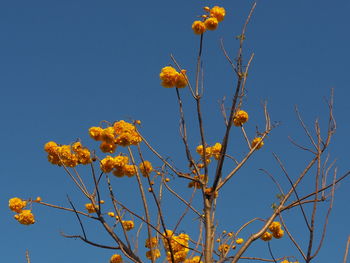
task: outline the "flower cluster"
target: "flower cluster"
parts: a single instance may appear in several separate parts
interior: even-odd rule
[[[203,34],[206,30],[215,30],[218,26],[219,22],[223,21],[224,18],[226,13],[225,9],[223,7],[215,6],[214,7],[210,9],[209,7],[204,7],[204,10],[209,14],[202,15],[202,20],[198,20],[194,21],[192,25],[192,29],[194,33],[199,35]]]
[[[158,240],[157,237],[151,237],[150,239],[146,239],[145,243],[145,247],[151,249],[146,252],[146,257],[151,260],[152,260],[153,257],[153,261],[154,260],[160,257],[161,255],[160,251],[157,248],[158,244]]]
[[[86,206],[85,207],[88,212],[89,213],[93,213],[98,212],[96,211],[100,208],[99,207],[98,205],[93,205],[92,203],[88,203],[84,205]]]
[[[133,124],[123,121],[125,120],[121,120],[114,123],[112,127],[108,127],[104,129],[100,127],[90,127],[89,132],[90,137],[97,141],[101,141],[100,148],[102,152],[107,153],[114,153],[117,146],[118,145],[125,147],[125,146],[136,145],[142,141],[141,137],[138,133],[135,126]]]
[[[150,174],[153,170],[152,164],[148,161],[144,161],[140,163],[139,166],[141,172],[144,177],[149,177]]]
[[[205,149],[205,155],[204,153],[204,149],[203,145],[201,145],[197,146],[196,151],[202,157],[204,154],[206,159],[207,164],[208,163],[210,162],[209,158],[213,157],[217,160],[219,160],[220,156],[221,148],[222,150],[222,145],[218,142],[214,144],[216,145],[210,146],[206,146]],[[199,167],[200,168],[202,168],[200,164]],[[204,165],[203,166],[204,168]]]
[[[123,261],[122,257],[120,256],[122,255],[117,254],[113,254],[115,255],[112,255],[110,259],[110,263],[122,263]]]
[[[174,258],[174,263],[184,262],[186,259],[187,255],[189,251],[188,245],[189,237],[187,234],[182,233],[178,235],[175,235],[172,230],[167,230],[167,232],[163,234],[168,237],[170,240],[170,246],[171,246]],[[163,243],[165,248],[167,252],[167,256],[168,262],[172,262],[171,254],[169,244],[167,239],[163,238]]]
[[[180,88],[184,88],[188,85],[187,81],[186,70],[181,70],[181,72],[176,72],[178,71],[174,68],[170,66],[167,66],[162,68],[160,73],[159,76],[161,81],[161,85],[166,88],[174,88],[172,87]]]
[[[251,143],[251,147],[253,148],[257,145],[256,149],[259,149],[263,147],[264,143],[261,137],[256,137],[256,139],[255,137]]]
[[[27,209],[28,210],[23,210],[23,208],[25,208],[27,204],[27,201],[25,201],[20,198],[14,197],[9,200],[9,209],[17,213],[14,217],[20,224],[26,225],[30,225],[35,223],[35,219],[33,214],[32,214],[31,210]]]
[[[269,229],[272,233],[272,234],[269,232],[268,231],[264,233],[261,237],[262,240],[266,241],[270,241],[272,238],[273,237],[277,239],[283,238],[284,232],[281,227],[281,224],[279,222],[275,221],[274,222],[273,221],[269,227]]]
[[[297,261],[293,262],[286,260],[284,260],[279,263],[300,263]]]
[[[134,227],[135,226],[133,221],[129,220],[122,220],[121,222],[123,226],[123,228],[127,231],[129,231],[133,229]]]
[[[249,117],[248,113],[242,110],[240,110],[236,112],[233,119],[233,124],[236,126],[241,126],[248,121]]]
[[[103,173],[108,173],[113,171],[113,174],[118,177],[122,177],[125,175],[129,177],[131,177],[135,175],[137,171],[137,166],[128,164],[129,158],[126,156],[119,155],[114,157],[110,156],[106,156],[105,158],[101,160],[100,165],[101,171],[105,172]]]
[[[45,144],[44,149],[48,154],[48,161],[53,164],[61,166],[62,165],[69,167],[74,167],[80,164],[84,164],[82,165],[88,164],[92,162],[91,155],[90,151],[85,147],[82,146],[81,142],[76,142],[71,145],[63,145],[59,146],[56,142],[50,141]]]
[[[220,246],[219,244],[218,251],[222,254],[226,254],[229,250],[230,246],[227,244],[221,244]]]

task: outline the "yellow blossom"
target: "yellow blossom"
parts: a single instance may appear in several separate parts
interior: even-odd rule
[[[249,117],[248,113],[242,110],[240,110],[236,112],[233,120],[233,124],[236,126],[241,126],[248,121]]]
[[[252,149],[253,148],[257,145],[256,149],[260,149],[264,144],[264,142],[263,142],[261,137],[258,137],[254,138],[251,144]]]
[[[145,243],[145,247],[150,248],[150,249],[153,248],[157,247],[158,243],[158,241],[157,237],[151,237],[150,239],[146,239]]]
[[[81,142],[76,142],[74,143],[73,143],[71,147],[72,151],[76,153],[78,151],[82,148],[82,146]]]
[[[204,8],[203,6],[203,10],[207,12],[210,12],[210,8],[207,6],[205,6]]]
[[[192,25],[192,30],[193,30],[195,34],[199,35],[203,34],[206,30],[206,28],[205,24],[201,21],[197,20],[198,21],[194,21]]]
[[[212,151],[211,147],[206,146],[208,147],[205,148],[205,154],[206,158],[210,158],[212,155]],[[198,154],[202,156],[203,154],[204,149],[203,145],[199,145],[198,147],[197,145],[196,151]]]
[[[101,140],[102,140],[108,143],[113,143],[115,138],[115,134],[114,129],[113,127],[106,127],[108,128],[103,129],[101,136]]]
[[[110,263],[122,263],[123,261],[122,256],[118,254],[114,254],[110,259]]]
[[[170,66],[166,66],[161,69],[160,77],[161,81],[161,85],[166,88],[171,88],[175,86],[178,75],[178,73],[175,68],[174,68]]]
[[[100,165],[101,170],[105,173],[108,173],[112,171],[115,165],[115,161],[113,157],[109,156],[106,156],[105,158],[101,160]]]
[[[83,164],[83,165],[88,164],[92,162],[91,155],[91,154],[89,150],[90,149],[84,148],[78,148],[80,149],[76,151],[76,155],[78,160],[78,163]]]
[[[210,15],[211,17],[215,17],[218,21],[219,22],[221,22],[224,18],[226,14],[226,12],[224,8],[223,7],[215,6],[214,7],[210,9]]]
[[[89,134],[91,138],[94,138],[92,139],[99,141],[97,140],[101,140],[101,136],[103,132],[103,129],[100,127],[91,127],[89,130]]]
[[[114,212],[108,212],[107,215],[111,217],[115,217],[115,216]]]
[[[186,70],[181,70],[181,73],[178,73],[177,77],[176,78],[176,82],[175,84],[176,88],[185,88],[187,85],[187,83]]]
[[[139,134],[135,131],[130,131],[132,132],[126,132],[122,133],[115,139],[115,143],[119,145],[124,147],[132,145],[136,145],[142,141],[142,139]]]
[[[130,133],[134,131],[136,131],[136,127],[132,124],[124,121],[125,120],[121,120],[114,123],[113,126],[115,133],[119,135],[123,133]]]
[[[14,217],[20,224],[27,225],[33,224],[35,223],[35,219],[33,214],[32,214],[31,210],[22,210],[20,213],[15,215]]]
[[[269,230],[272,232],[279,232],[277,231],[281,230],[281,224],[279,222],[275,221],[274,222],[273,221],[269,227]]]
[[[160,251],[158,250],[160,249],[153,249],[146,252],[146,257],[151,260],[153,258],[154,260],[160,257],[161,255]]]
[[[15,212],[20,213],[22,210],[27,204],[27,202],[22,200],[21,198],[16,197],[9,199],[9,206],[10,210],[14,211]]]
[[[133,229],[134,227],[134,222],[130,220],[126,221],[123,220],[122,223],[123,226],[126,231],[129,231]]]
[[[217,161],[218,159],[219,161],[220,155],[220,154],[222,147],[221,143],[217,143],[219,142],[215,143],[215,145],[211,147],[211,153]]]
[[[229,246],[228,244],[222,244],[218,247],[218,251],[223,254],[227,253],[228,252],[230,247]]]
[[[95,213],[99,207],[100,206],[95,206],[91,203],[87,203],[86,205],[85,203],[85,207],[89,214],[90,213]]]
[[[51,142],[47,142],[44,146],[44,150],[49,154],[51,154],[55,153],[55,148],[58,146],[56,142],[50,141]]]
[[[134,165],[126,165],[122,168],[124,175],[125,175],[129,177],[130,177],[134,176],[137,172],[137,167]]]
[[[150,174],[153,170],[152,164],[148,161],[144,161],[140,163],[139,166],[141,172],[144,177],[149,177]]]
[[[120,155],[116,156],[113,158],[115,167],[121,168],[125,166],[128,162],[129,160],[128,156],[125,156]]]
[[[242,244],[244,241],[244,239],[242,238],[238,238],[236,241],[237,244]]]
[[[218,22],[217,18],[213,17],[211,17],[207,19],[204,22],[205,26],[207,30],[215,30],[218,26]]]
[[[272,233],[273,237],[277,239],[279,239],[283,237],[284,236],[284,232],[281,228],[280,230]]]
[[[260,238],[264,241],[270,241],[272,238],[272,234],[268,232],[265,232]]]
[[[113,171],[112,173],[117,177],[123,177],[125,175],[124,171],[124,167],[116,167]]]

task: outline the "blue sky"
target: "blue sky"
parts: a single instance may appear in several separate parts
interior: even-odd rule
[[[161,68],[171,62],[169,55],[173,54],[193,80],[199,38],[191,32],[191,23],[206,5],[220,5],[226,8],[227,16],[218,29],[205,35],[203,55],[205,94],[203,101],[203,112],[208,143],[213,144],[221,139],[223,128],[218,102],[224,96],[230,98],[234,82],[234,76],[219,47],[219,39],[223,38],[229,54],[235,55],[238,42],[234,38],[240,31],[253,1],[191,1],[181,0],[171,3],[163,1],[97,1],[85,0],[65,1],[18,0],[0,2],[0,108],[2,148],[0,172],[2,179],[0,205],[1,223],[0,247],[3,262],[25,262],[25,249],[30,251],[33,263],[49,262],[107,262],[112,252],[90,247],[77,240],[67,240],[60,236],[60,230],[73,235],[80,232],[74,215],[37,206],[32,207],[38,222],[29,228],[18,224],[7,207],[8,199],[14,196],[26,198],[40,196],[47,202],[68,206],[66,195],[71,196],[78,206],[85,203],[69,180],[63,170],[48,163],[42,146],[50,139],[66,145],[80,137],[87,146],[98,148],[97,144],[88,138],[87,129],[103,120],[138,119],[142,120],[142,132],[159,151],[185,169],[184,154],[178,132],[178,113],[175,90],[161,88],[158,75]],[[347,71],[350,59],[348,31],[350,4],[347,0],[327,1],[289,1],[271,0],[259,2],[247,31],[246,58],[254,51],[255,57],[250,70],[244,107],[251,114],[247,130],[249,135],[254,137],[255,125],[263,126],[263,114],[261,103],[267,99],[271,119],[282,123],[270,135],[263,149],[256,153],[250,162],[220,195],[218,209],[218,229],[235,230],[242,223],[254,217],[266,217],[277,190],[269,178],[257,169],[265,168],[279,178],[287,189],[288,185],[272,156],[272,151],[279,155],[294,179],[311,156],[289,144],[287,137],[291,136],[300,142],[308,143],[294,113],[294,105],[298,105],[306,123],[312,128],[314,119],[319,118],[324,131],[327,112],[325,98],[329,97],[331,87],[335,89],[335,104],[334,111],[338,129],[330,148],[331,159],[337,159],[338,176],[349,170],[348,154],[350,126],[348,122],[349,75]],[[340,262],[350,230],[349,196],[348,191],[350,184],[348,180],[341,183],[337,190],[334,208],[330,219],[326,242],[316,262]],[[189,124],[191,144],[194,148],[200,142],[195,118],[193,102],[188,91],[182,90]],[[134,183],[124,178],[115,183],[124,201],[137,208],[138,198],[133,192]],[[285,218],[301,242],[306,233],[299,211],[286,212]],[[271,244],[276,256],[295,255],[301,259],[285,237]],[[234,130],[232,137],[232,153],[244,153],[241,134]],[[246,254],[268,257],[266,245],[259,242]],[[101,233],[95,225],[87,223],[92,237],[107,243],[111,240]],[[193,228],[193,214],[180,230]],[[311,191],[313,185],[307,180],[302,191]],[[178,213],[168,206],[169,220]],[[178,186],[185,183],[176,178],[174,185]],[[251,232],[247,230],[242,237],[247,238]],[[148,152],[148,159],[156,161]]]

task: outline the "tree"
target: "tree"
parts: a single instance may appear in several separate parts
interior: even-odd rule
[[[104,122],[99,126],[90,128],[89,133],[92,138],[100,142],[100,150],[104,153],[111,154],[104,157],[85,147],[80,140],[68,145],[62,145],[50,141],[44,146],[51,163],[62,167],[88,201],[85,206],[86,212],[76,206],[72,200],[68,198],[70,207],[62,207],[43,202],[40,198],[25,200],[18,198],[11,198],[9,206],[16,213],[15,217],[20,223],[28,225],[36,222],[30,209],[24,209],[27,205],[38,204],[75,213],[81,228],[81,235],[63,235],[69,238],[78,238],[92,246],[121,251],[111,257],[111,262],[121,262],[123,257],[135,262],[142,262],[145,257],[154,262],[160,257],[165,258],[170,262],[236,262],[247,258],[244,254],[254,242],[263,242],[288,236],[299,252],[298,259],[310,262],[318,253],[324,239],[329,214],[332,208],[335,186],[350,173],[346,173],[337,179],[337,170],[329,159],[324,157],[337,125],[333,116],[333,93],[327,105],[329,109],[327,132],[322,134],[319,122],[315,121],[315,132],[309,130],[297,110],[297,115],[311,146],[305,146],[291,140],[300,150],[309,152],[311,156],[303,171],[296,178],[291,176],[278,155],[273,155],[290,185],[283,185],[267,170],[261,170],[271,177],[279,190],[278,199],[272,206],[271,214],[265,218],[255,218],[248,221],[235,231],[218,231],[220,221],[216,215],[217,200],[222,189],[229,186],[242,167],[249,164],[249,159],[263,147],[268,135],[278,125],[271,123],[266,102],[263,107],[264,129],[256,128],[255,136],[247,135],[254,133],[248,123],[248,113],[243,110],[246,96],[246,85],[250,66],[254,57],[252,53],[247,60],[243,55],[246,30],[256,5],[254,3],[238,37],[239,46],[235,60],[230,57],[222,40],[221,48],[235,75],[236,86],[231,95],[228,110],[224,99],[220,104],[225,130],[222,139],[215,143],[208,143],[203,123],[202,100],[204,94],[202,60],[203,36],[211,30],[215,30],[225,17],[225,10],[221,7],[204,8],[205,14],[191,26],[200,41],[193,86],[191,82],[191,78],[175,58],[171,56],[171,66],[163,67],[160,74],[161,84],[164,88],[175,88],[180,114],[180,133],[188,166],[179,168],[168,156],[158,152],[142,134],[140,120],[128,122],[123,120],[112,122]],[[115,193],[117,179],[113,177],[136,177],[135,186],[141,196],[143,211],[137,211],[122,202]],[[185,86],[195,104],[200,142],[194,154],[193,142],[189,140],[183,100]],[[302,247],[289,229],[283,217],[283,212],[293,209],[299,209],[308,230],[306,248]],[[114,245],[99,243],[88,238],[82,217],[99,222],[114,241]],[[166,219],[166,204],[163,200],[166,193],[174,197],[184,209],[176,223],[168,223]],[[329,199],[329,205],[320,239],[315,239],[316,216],[320,203]],[[241,131],[247,148],[238,153],[231,154],[229,144],[234,129]],[[189,215],[194,215],[198,230],[191,229],[196,235],[179,232],[179,225],[188,219]],[[252,260],[289,262],[297,259],[284,255],[276,257],[267,242],[271,255],[271,260],[258,257],[247,257]],[[304,179],[309,174],[313,175],[315,188],[306,192],[298,190]],[[76,166],[81,165],[91,166],[92,187],[82,175]],[[137,252],[138,243],[144,242],[148,250],[144,256]],[[128,233],[137,226],[139,227],[136,241],[132,242]],[[245,241],[240,235],[243,230],[251,233]],[[172,187],[172,177],[182,178],[176,184]],[[150,162],[146,156],[153,154],[154,161]],[[101,196],[110,197],[106,205]],[[334,179],[326,181],[332,174]],[[183,190],[187,184],[190,189]]]

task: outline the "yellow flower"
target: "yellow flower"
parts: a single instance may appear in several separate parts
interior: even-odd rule
[[[220,156],[220,154],[222,147],[221,143],[216,143],[215,145],[211,147],[211,152],[216,160],[219,160]]]
[[[234,117],[233,122],[235,126],[243,126],[241,125],[247,122],[249,118],[248,113],[242,110],[240,110],[236,112]]]
[[[75,152],[75,153],[79,151],[82,147],[82,146],[81,142],[77,142],[73,143],[71,147],[73,152]]]
[[[9,200],[9,206],[10,210],[14,211],[15,212],[20,213],[22,210],[27,204],[27,202],[22,200],[23,199],[15,197],[10,199]]]
[[[206,30],[206,28],[205,24],[201,21],[197,20],[198,21],[194,21],[192,25],[192,30],[193,30],[195,34],[199,35],[203,34]]]
[[[126,231],[129,231],[133,229],[134,227],[134,222],[130,220],[126,221],[123,220],[122,223],[123,226]]]
[[[123,172],[126,176],[131,177],[135,175],[137,171],[137,167],[134,165],[126,165],[122,167],[123,171]]]
[[[116,148],[116,144],[112,142],[112,143],[107,142],[103,141],[100,145],[100,150],[105,153],[114,153]]]
[[[113,127],[116,134],[118,134],[118,135],[126,132],[129,133],[130,133],[137,130],[136,129],[134,125],[130,123],[123,121],[125,120],[121,120],[119,121],[114,123]]]
[[[92,162],[91,155],[90,151],[86,148],[79,148],[81,149],[77,150],[76,155],[78,159],[78,163],[83,164],[83,165],[88,164]]]
[[[157,237],[151,237],[150,239],[146,239],[145,243],[145,247],[149,248],[149,249],[157,247],[158,243],[158,241]]]
[[[281,230],[281,224],[279,222],[275,221],[274,222],[273,221],[269,227],[269,230],[272,232],[279,232],[277,231]]]
[[[258,137],[254,138],[251,144],[252,149],[253,148],[257,145],[256,149],[260,149],[264,144],[264,142],[263,142],[261,137]]]
[[[115,175],[117,177],[123,177],[125,175],[124,172],[124,167],[116,167],[113,171],[113,175]]]
[[[111,217],[115,217],[115,216],[114,212],[108,212],[107,215]]]
[[[108,173],[112,171],[115,165],[115,161],[113,157],[109,156],[106,156],[105,158],[101,160],[100,165],[101,170],[105,173]]]
[[[265,232],[260,238],[264,241],[270,241],[272,238],[272,234],[268,232]]]
[[[115,139],[115,143],[119,145],[124,147],[132,145],[136,145],[142,141],[141,137],[140,136],[136,131],[131,131],[133,132],[126,132],[122,133]]]
[[[22,210],[20,213],[15,215],[14,217],[20,224],[27,225],[33,224],[35,223],[35,219],[33,214],[32,214],[31,210]]]
[[[175,86],[178,88],[185,88],[187,85],[187,83],[186,70],[181,70],[181,73],[178,73],[176,80]]]
[[[238,244],[242,244],[244,241],[244,239],[242,238],[240,238],[236,240],[237,245]]]
[[[95,206],[91,203],[87,203],[86,205],[85,203],[85,207],[89,214],[90,213],[95,213],[99,207],[100,206]]]
[[[51,142],[47,142],[44,146],[44,150],[49,154],[51,154],[55,153],[55,148],[58,146],[56,142],[50,141]]]
[[[213,17],[206,19],[204,23],[207,30],[215,30],[218,26],[218,22],[217,18]]]
[[[122,257],[120,257],[122,256],[118,254],[114,254],[110,259],[110,263],[122,263],[123,261]]]
[[[117,156],[116,156],[112,159],[114,159],[114,163],[115,167],[121,168],[125,166],[125,164],[126,166],[129,160],[128,156],[125,156],[119,155]]]
[[[160,257],[161,255],[159,249],[153,249],[146,252],[146,257],[151,260],[152,258],[152,256],[154,260]]]
[[[149,177],[150,174],[153,170],[152,164],[148,161],[143,161],[143,162],[139,164],[139,167],[141,172],[144,177]]]
[[[228,244],[222,244],[218,247],[218,251],[223,254],[227,253],[228,252],[230,247],[229,246]]]
[[[277,239],[279,239],[283,237],[284,233],[284,232],[281,228],[279,231],[275,232],[273,232],[273,237]]]
[[[205,153],[206,151],[205,155],[208,159],[209,158],[212,156],[212,151],[211,147],[208,147],[208,145],[205,149]],[[203,154],[204,149],[203,145],[199,145],[198,147],[197,145],[196,151],[198,154],[202,156]]]
[[[160,75],[159,75],[162,82],[161,83],[162,86],[166,88],[171,88],[175,86],[176,85],[176,81],[178,76],[178,72],[174,68],[170,66],[166,66],[161,69]]]
[[[206,7],[203,7],[204,11],[209,12],[210,12],[210,8],[208,6],[204,6]]]
[[[101,140],[101,136],[103,132],[103,129],[100,127],[91,127],[89,130],[89,134],[91,138],[94,138],[92,139],[99,141],[97,140]]]
[[[108,127],[105,129],[103,129],[101,136],[101,140],[102,140],[108,143],[113,143],[115,138],[115,131],[113,127]]]
[[[226,12],[224,8],[223,7],[215,6],[211,9],[210,10],[210,15],[211,17],[215,17],[218,21],[219,22],[220,22],[224,19]]]

